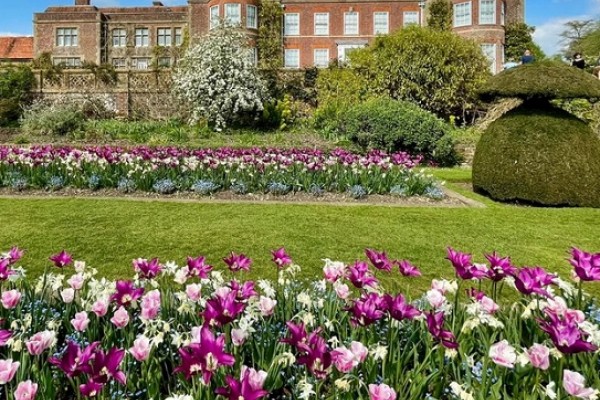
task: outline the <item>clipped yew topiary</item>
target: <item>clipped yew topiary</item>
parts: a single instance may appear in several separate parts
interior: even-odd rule
[[[600,139],[585,122],[563,110],[553,106],[549,100],[556,99],[586,98],[593,100],[600,98],[600,81],[589,74],[564,64],[551,62],[543,62],[522,66],[505,71],[490,79],[481,91],[482,98],[517,97],[523,99],[523,104],[492,123],[484,133],[477,146],[473,162],[473,185],[475,190],[499,201],[517,201],[549,206],[571,206],[600,207]]]

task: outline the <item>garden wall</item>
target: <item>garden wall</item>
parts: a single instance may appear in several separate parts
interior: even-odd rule
[[[171,74],[169,70],[153,71],[117,71],[117,83],[106,83],[96,77],[92,72],[85,70],[66,70],[56,76],[45,76],[45,71],[37,69],[34,73],[37,81],[36,90],[39,96],[46,98],[70,96],[77,98],[88,96],[105,99],[105,103],[116,111],[119,116],[129,117],[137,113],[154,114],[149,116],[160,117],[161,111],[167,112],[169,105],[166,99],[170,94]]]

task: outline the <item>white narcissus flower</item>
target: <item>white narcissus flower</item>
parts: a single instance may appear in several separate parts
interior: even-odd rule
[[[453,394],[459,398],[461,400],[474,400],[474,399],[473,395],[465,390],[461,385],[456,382],[451,382],[449,386]]]

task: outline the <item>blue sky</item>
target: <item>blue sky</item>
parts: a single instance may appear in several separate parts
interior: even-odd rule
[[[553,54],[560,50],[559,35],[562,30],[562,24],[568,20],[579,19],[600,18],[600,0],[526,0],[526,19],[529,24],[536,26],[537,30],[535,34],[536,40],[548,54]],[[67,5],[72,4],[74,0],[19,0],[15,1],[3,0],[0,9],[0,35],[23,34],[29,36],[32,32],[32,17],[34,12],[39,12],[51,5]],[[150,5],[152,0],[92,0],[92,3],[98,6],[133,5]],[[163,0],[163,3],[172,5],[187,4],[187,0]]]

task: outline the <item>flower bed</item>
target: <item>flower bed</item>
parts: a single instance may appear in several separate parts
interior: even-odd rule
[[[303,284],[294,279],[300,268],[282,248],[272,252],[274,267],[279,269],[278,282],[242,281],[243,272],[251,269],[252,259],[234,252],[222,260],[228,268],[218,272],[204,257],[188,257],[183,266],[146,259],[133,260],[134,279],[114,282],[96,277],[96,270],[64,252],[51,256],[46,273],[36,281],[23,280],[24,270],[17,266],[23,252],[16,247],[2,256],[0,263],[2,329],[0,333],[0,396],[20,400],[96,397],[103,399],[300,399],[536,399],[597,398],[599,383],[600,312],[582,290],[584,282],[600,280],[600,255],[573,249],[571,263],[574,267],[575,286],[538,267],[515,268],[510,259],[487,254],[487,265],[474,263],[470,255],[448,249],[448,258],[457,273],[456,281],[432,280],[431,289],[412,302],[401,294],[386,292],[379,282],[378,275],[394,274],[408,281],[420,277],[420,271],[407,260],[392,260],[384,253],[366,249],[367,261],[358,261],[350,265],[325,259],[323,280]]]
[[[58,190],[64,187],[70,187],[91,189],[112,188],[124,193],[130,193],[137,190],[162,194],[171,194],[178,191],[209,195],[221,190],[227,190],[236,194],[255,193],[268,193],[274,195],[284,195],[291,192],[303,192],[318,196],[328,192],[346,193],[353,198],[360,198],[372,194],[388,194],[399,196],[423,195],[433,198],[443,198],[443,193],[434,179],[411,169],[420,163],[422,157],[413,157],[405,153],[386,154],[380,151],[373,151],[364,156],[339,149],[326,153],[318,150],[236,149],[227,148],[194,150],[177,148],[155,148],[139,147],[126,150],[115,147],[88,147],[83,149],[45,146],[25,148],[0,147],[0,184],[15,190],[35,189]]]

